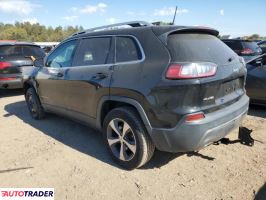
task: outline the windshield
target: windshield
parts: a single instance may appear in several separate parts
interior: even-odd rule
[[[226,64],[230,61],[234,60],[235,61],[239,59],[235,59],[237,56],[229,47],[216,37],[212,35],[195,33],[191,33],[189,34],[174,34],[169,36],[168,41],[168,46],[172,59],[172,61],[177,62],[210,62],[215,63],[219,65]]]

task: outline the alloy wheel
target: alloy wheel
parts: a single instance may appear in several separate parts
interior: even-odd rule
[[[136,138],[132,129],[129,125],[128,123],[121,119],[117,118],[111,120],[108,125],[107,132],[107,140],[110,148],[114,156],[119,159],[123,161],[129,161],[135,156],[136,152]]]

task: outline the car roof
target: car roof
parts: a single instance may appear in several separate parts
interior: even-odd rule
[[[73,34],[70,38],[76,38],[90,36],[112,35],[127,34],[131,34],[148,30],[151,30],[158,36],[165,34],[170,34],[174,32],[189,32],[193,31],[198,32],[202,32],[216,36],[220,33],[216,30],[208,27],[190,26],[186,26],[166,25],[145,25],[143,26],[128,27],[124,28],[103,29],[102,30],[100,26],[98,31],[97,28],[90,29]],[[110,27],[108,26],[103,26],[106,27]],[[127,23],[122,23],[125,24]]]
[[[0,46],[4,46],[15,45],[22,45],[35,46],[39,47],[40,46],[33,43],[29,42],[17,41],[7,41],[9,40],[5,41],[1,41],[0,39]]]

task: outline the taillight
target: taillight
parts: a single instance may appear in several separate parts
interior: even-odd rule
[[[255,52],[253,50],[249,48],[246,48],[242,50],[241,53],[242,54],[251,54]]]
[[[6,81],[18,79],[15,77],[3,77],[5,78],[0,78],[0,81]]]
[[[205,118],[205,115],[202,113],[194,113],[196,114],[191,114],[186,116],[186,122],[191,122],[200,120]]]
[[[0,70],[6,69],[7,68],[11,66],[11,63],[7,62],[0,62]]]
[[[166,78],[169,79],[183,79],[198,78],[214,76],[216,73],[217,69],[217,65],[213,63],[205,62],[203,63],[176,63],[170,64],[166,73]]]

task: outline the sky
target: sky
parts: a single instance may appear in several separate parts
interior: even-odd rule
[[[179,25],[206,26],[219,30],[221,35],[230,35],[234,37],[249,35],[256,33],[266,37],[266,0],[132,0],[128,1],[124,0],[37,0],[0,0],[0,22],[7,23],[13,23],[16,21],[23,22],[28,21],[31,23],[39,23],[43,25],[56,27],[60,25],[64,27],[70,25],[74,25],[83,26],[85,29],[103,25],[128,21],[142,20],[150,22],[159,21],[171,22],[174,14],[175,6],[178,6],[178,9],[175,24]]]

